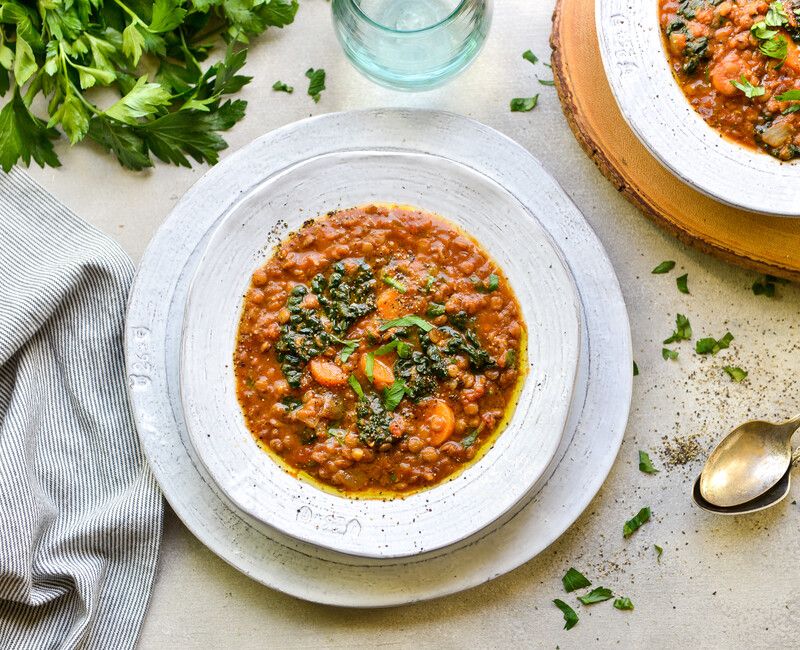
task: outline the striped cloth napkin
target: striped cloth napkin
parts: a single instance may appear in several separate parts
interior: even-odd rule
[[[161,532],[162,499],[137,440],[126,396],[122,338],[125,303],[134,270],[131,261],[117,245],[76,218],[22,172],[14,169],[10,174],[0,173],[0,648],[87,648],[110,649],[131,648],[135,644],[154,578]]]

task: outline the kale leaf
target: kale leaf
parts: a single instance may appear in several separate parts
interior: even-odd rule
[[[311,284],[312,290],[317,296],[326,316],[330,319],[334,333],[341,336],[360,318],[375,310],[375,280],[373,272],[370,266],[362,261],[358,266],[353,274],[347,276],[344,264],[340,262],[334,263],[332,272],[327,280],[321,273],[314,277]]]

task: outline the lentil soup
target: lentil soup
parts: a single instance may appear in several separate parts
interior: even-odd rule
[[[760,0],[659,0],[660,26],[664,35],[672,71],[689,102],[708,124],[725,136],[743,145],[757,147],[782,160],[800,158],[800,96],[800,0],[767,1]]]
[[[486,452],[509,418],[524,378],[526,330],[518,303],[504,273],[476,241],[440,216],[403,206],[371,205],[334,212],[308,222],[277,246],[272,257],[254,273],[244,301],[234,355],[237,394],[247,426],[259,444],[286,470],[323,488],[348,496],[378,498],[400,496],[430,487],[457,473]]]

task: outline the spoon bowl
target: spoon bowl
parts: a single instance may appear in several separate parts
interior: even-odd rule
[[[792,458],[791,438],[800,425],[800,415],[790,420],[777,424],[759,420],[747,422],[736,428],[723,439],[711,453],[697,481],[697,491],[704,501],[718,508],[732,508],[748,504],[771,491],[788,473]]]
[[[693,486],[692,494],[694,502],[701,508],[715,514],[730,515],[738,515],[747,514],[763,510],[777,504],[789,494],[791,483],[791,466],[777,483],[756,499],[741,505],[729,507],[719,507],[707,501],[702,495],[700,489],[700,481],[702,475],[698,477]]]

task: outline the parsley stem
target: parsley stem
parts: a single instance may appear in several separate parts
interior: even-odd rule
[[[132,18],[133,22],[147,28],[147,24],[142,21],[140,17],[123,3],[119,0],[114,0],[115,3]]]

